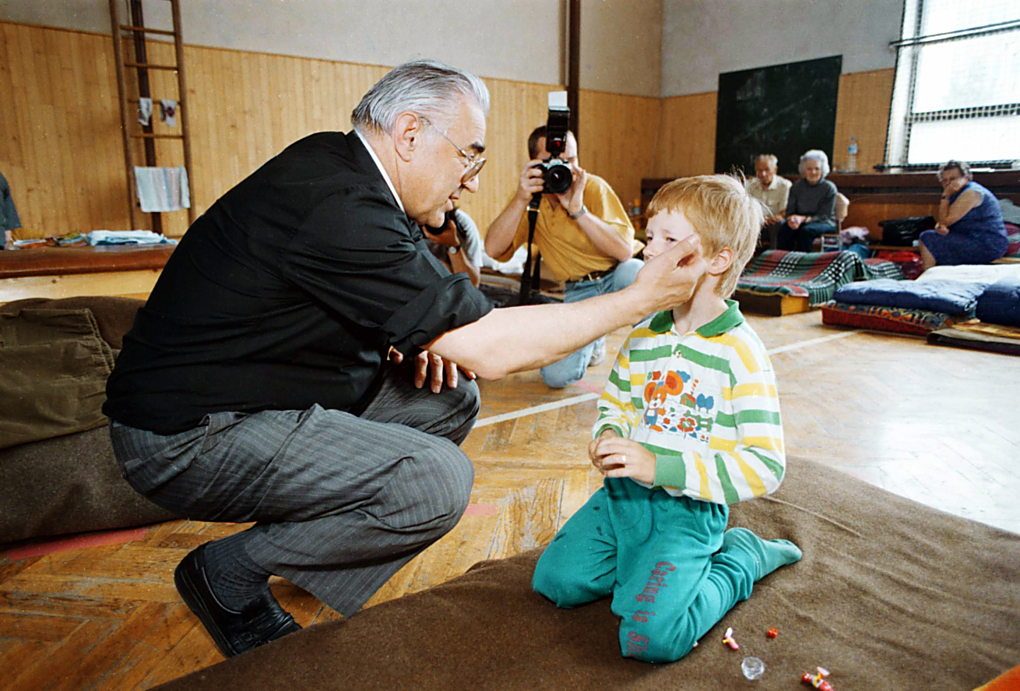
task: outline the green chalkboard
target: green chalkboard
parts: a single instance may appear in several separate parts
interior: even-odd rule
[[[814,60],[789,63],[720,74],[718,96],[715,171],[725,173],[734,168],[741,169],[750,177],[754,172],[753,158],[760,153],[773,153],[779,158],[779,174],[796,174],[800,156],[809,149],[822,149],[832,162],[838,89],[843,56],[833,56]]]

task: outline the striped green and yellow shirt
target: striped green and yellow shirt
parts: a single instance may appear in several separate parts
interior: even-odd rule
[[[772,493],[778,488],[785,471],[785,453],[778,395],[774,373],[764,345],[742,316],[735,301],[727,300],[727,312],[693,332],[679,335],[674,329],[671,311],[660,312],[634,329],[623,345],[598,405],[599,417],[593,428],[593,438],[609,427],[622,436],[638,442],[656,455],[655,486],[675,495],[728,504]]]

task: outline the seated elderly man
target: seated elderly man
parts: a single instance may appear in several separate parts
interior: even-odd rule
[[[746,182],[745,187],[748,193],[763,204],[768,210],[759,243],[768,243],[768,247],[775,248],[778,230],[785,222],[785,216],[789,193],[792,183],[788,180],[776,174],[778,161],[775,155],[762,153],[755,158],[755,177]]]
[[[969,166],[966,162],[950,160],[940,167],[938,177],[943,190],[938,211],[936,228],[921,233],[919,243],[924,271],[936,265],[986,264],[1002,257],[1008,249],[1008,237],[998,200],[988,189],[973,181]]]
[[[830,171],[827,155],[822,150],[810,150],[800,157],[799,168],[802,178],[793,184],[790,190],[786,212],[786,220],[778,234],[778,249],[810,252],[814,241],[817,237],[835,231],[835,207],[838,191],[834,183],[824,179]]]

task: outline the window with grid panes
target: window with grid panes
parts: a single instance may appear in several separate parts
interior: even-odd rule
[[[952,158],[991,167],[1007,167],[1020,158],[1020,0],[905,0],[901,39],[893,44],[898,49],[897,65],[886,152],[886,168],[932,167]]]

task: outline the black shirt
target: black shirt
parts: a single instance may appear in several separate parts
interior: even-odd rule
[[[192,225],[167,263],[145,306],[140,309],[107,386],[106,415],[123,424],[168,435],[199,425],[206,414],[222,411],[303,410],[314,405],[358,413],[366,406],[390,344],[408,356],[443,333],[483,317],[492,307],[463,274],[453,275],[425,249],[422,231],[402,211],[358,135],[327,132],[308,136],[287,148],[226,194]]]

